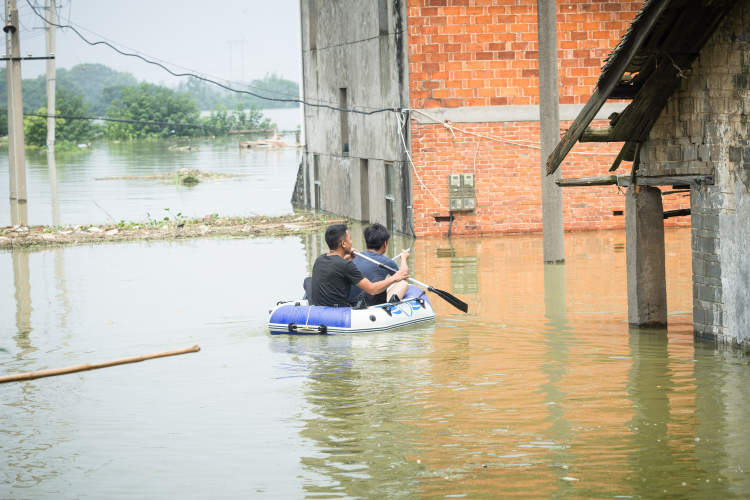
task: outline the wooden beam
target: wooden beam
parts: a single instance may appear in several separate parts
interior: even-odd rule
[[[548,158],[546,166],[547,175],[550,175],[556,171],[562,161],[581,136],[588,125],[593,119],[606,101],[606,95],[601,95],[597,87],[589,100],[581,111],[572,125],[557,145],[552,153]]]
[[[610,94],[608,98],[615,99],[633,99],[639,91],[640,86],[636,86],[631,84],[627,84],[620,82],[613,90]]]
[[[610,176],[594,177],[587,177],[575,178],[561,179],[555,182],[560,186],[565,187],[597,186],[606,185],[618,185],[618,175],[611,175]]]
[[[691,215],[691,209],[687,208],[688,209],[680,209],[670,210],[663,212],[663,218],[666,219],[673,217]]]
[[[633,162],[635,159],[635,155],[637,147],[637,143],[633,142],[627,142],[624,148],[623,155],[623,160]]]
[[[661,113],[667,101],[677,87],[679,80],[675,67],[665,61],[662,62],[642,87],[637,98],[622,111],[611,133],[613,141],[625,141],[640,142],[646,139],[654,123]]]
[[[636,177],[636,185],[649,186],[697,185],[711,185],[714,183],[712,175],[688,175],[686,176],[680,176]],[[633,182],[630,174],[623,175],[614,175],[595,177],[588,177],[561,179],[555,182],[562,187],[579,187],[609,185],[628,186]]]
[[[625,150],[628,144],[624,144],[609,170],[609,172],[613,172],[613,171],[617,170],[623,159]]]
[[[597,86],[593,94],[576,119],[547,160],[546,169],[548,175],[554,173],[568,153],[579,139],[618,83],[625,72],[630,61],[645,41],[662,13],[671,2],[667,0],[657,0],[653,3],[654,7],[646,12],[642,24],[637,32],[633,34],[632,41],[622,52],[618,53],[611,72],[613,77],[607,79],[602,86]]]
[[[610,127],[587,127],[584,131],[578,142],[611,142],[610,135],[612,128]]]

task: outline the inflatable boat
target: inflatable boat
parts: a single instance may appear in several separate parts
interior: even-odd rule
[[[272,334],[343,334],[369,332],[388,330],[434,319],[435,315],[429,299],[423,290],[416,286],[410,284],[406,296],[400,302],[381,304],[363,309],[355,309],[344,307],[310,306],[306,300],[280,302],[269,312],[268,328]]]

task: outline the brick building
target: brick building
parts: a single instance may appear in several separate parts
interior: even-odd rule
[[[421,236],[452,234],[469,234],[541,231],[542,226],[536,0],[301,0],[304,100],[323,106],[305,106],[306,150],[298,184],[299,203],[359,220],[384,222],[397,231]],[[637,1],[557,0],[557,38],[561,129],[566,129],[588,99],[607,55],[612,51],[643,4]],[[579,230],[624,227],[624,195],[615,185],[595,191],[567,191],[562,194],[565,230]],[[564,162],[566,176],[590,176],[613,163],[623,144],[588,144],[577,145]],[[688,208],[687,195],[665,196],[664,209]],[[610,102],[601,109],[597,120],[623,109],[626,103]],[[667,224],[690,224],[685,218],[673,218]]]

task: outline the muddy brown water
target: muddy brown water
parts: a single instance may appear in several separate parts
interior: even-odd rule
[[[543,266],[540,235],[407,241],[398,237],[394,249],[412,245],[411,269],[417,279],[455,294],[471,305],[466,316],[434,296],[436,322],[405,330],[352,336],[270,336],[265,327],[267,311],[276,300],[298,297],[303,277],[322,248],[321,234],[270,239],[208,239],[0,252],[0,374],[59,367],[199,345],[200,353],[21,383],[0,385],[0,497],[5,498],[418,498],[661,498],[746,498],[750,489],[750,385],[750,367],[744,353],[693,340],[691,327],[690,230],[666,231],[669,326],[666,330],[632,330],[627,325],[624,238],[622,231],[567,233],[565,265]],[[355,227],[355,244],[362,245]]]

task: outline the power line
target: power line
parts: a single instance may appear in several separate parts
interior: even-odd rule
[[[24,116],[61,119],[76,120],[105,121],[133,124],[152,125],[180,127],[205,128],[214,128],[209,125],[196,123],[179,123],[155,121],[121,119],[105,117],[89,116],[77,116],[57,114],[53,115],[37,113],[23,113]],[[0,113],[8,111],[0,108]]]
[[[383,37],[388,37],[401,34],[407,30],[402,30],[380,34],[366,38],[343,42],[326,46],[308,49],[304,50],[307,52],[319,51],[346,46],[362,43],[382,38]]]
[[[260,99],[276,102],[281,102],[296,103],[308,106],[331,109],[331,110],[366,115],[371,115],[384,112],[401,112],[400,108],[383,108],[367,111],[351,108],[343,108],[326,104],[312,103],[296,98],[276,98],[265,96],[249,91],[236,89],[218,82],[201,76],[194,73],[177,73],[160,63],[148,59],[138,54],[124,52],[110,43],[105,41],[90,41],[84,36],[74,27],[70,25],[63,25],[50,22],[36,10],[29,0],[25,0],[34,13],[46,23],[59,28],[67,28],[71,30],[86,43],[91,46],[104,45],[109,47],[118,53],[125,56],[137,58],[149,64],[159,67],[175,77],[184,77],[189,76],[225,89],[237,93],[250,95]]]

